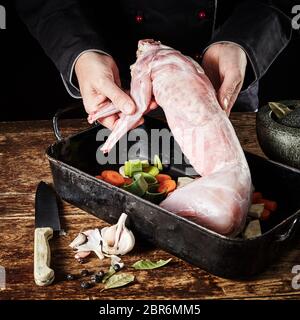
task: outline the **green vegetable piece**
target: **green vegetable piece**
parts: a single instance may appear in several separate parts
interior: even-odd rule
[[[278,119],[280,119],[284,117],[292,111],[290,108],[285,105],[281,103],[273,102],[268,102],[269,106],[274,114],[275,114]]]
[[[148,189],[145,193],[143,197],[145,199],[153,203],[158,204],[166,197],[166,193],[164,192],[160,192],[162,193],[157,192],[158,186],[159,188],[159,183],[157,183],[149,185]]]
[[[143,197],[145,199],[153,203],[158,204],[166,197],[166,192],[162,192],[160,193],[156,192],[152,192],[146,191]],[[157,187],[156,188],[157,190]]]
[[[146,171],[147,173],[155,177],[158,173],[159,175],[159,169],[155,166],[149,166]]]
[[[136,179],[136,177],[139,177],[139,175],[142,175],[145,180],[148,184],[156,184],[157,182],[156,178],[152,175],[148,173],[144,172],[138,172],[140,173],[135,173],[133,177]]]
[[[143,196],[147,190],[148,188],[148,184],[144,178],[141,173],[137,173],[134,178],[136,180],[129,185],[125,185],[124,184],[123,189],[134,194],[138,196]]]
[[[145,260],[140,260],[136,262],[132,265],[133,268],[137,270],[146,270],[158,268],[162,267],[169,263],[172,259],[171,257],[170,259],[166,260],[160,260],[156,262],[153,262],[147,259]]]
[[[130,160],[125,162],[124,167],[124,172],[126,176],[132,177],[132,176],[135,172],[139,172],[142,171],[142,164],[141,160],[137,159],[135,160]]]
[[[100,291],[108,290],[106,289],[111,289],[125,286],[130,283],[134,281],[135,278],[134,275],[129,274],[125,273],[119,273],[121,274],[117,274],[110,277],[106,283],[104,288]]]
[[[163,166],[161,161],[158,155],[155,155],[154,158],[154,166],[155,166],[161,171],[163,170]]]
[[[141,160],[142,166],[144,168],[150,167],[149,166],[149,161],[147,160]]]
[[[105,273],[103,279],[102,278],[102,283],[106,283],[111,276],[116,273],[116,272],[112,266],[111,266],[108,272]]]
[[[125,172],[125,166],[124,165],[119,168],[119,173],[124,177],[126,177]]]
[[[124,166],[124,172],[125,176],[128,176],[129,177],[131,173],[131,169],[129,161],[125,161]]]
[[[150,185],[149,186],[147,191],[150,193],[158,193],[157,190],[159,186],[159,183],[155,183]]]

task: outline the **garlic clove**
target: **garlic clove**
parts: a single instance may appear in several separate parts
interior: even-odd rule
[[[115,242],[115,238],[116,230],[117,226],[115,225],[108,227],[104,227],[101,231],[101,235],[106,242],[108,246],[114,246]]]
[[[78,246],[83,244],[87,242],[88,239],[87,238],[86,234],[85,234],[81,232],[80,232],[76,238],[71,242],[69,246],[74,249],[78,247]]]
[[[131,251],[133,248],[135,244],[135,238],[133,234],[130,230],[125,227],[121,235],[119,243],[118,250],[119,254],[123,255]]]
[[[86,242],[76,247],[77,253],[81,252],[94,251],[95,253],[99,258],[100,259],[104,259],[104,256],[102,252],[102,237],[100,233],[99,229],[91,229],[93,230],[88,230],[83,233],[87,238]]]
[[[80,251],[76,253],[75,256],[76,259],[83,259],[87,257],[89,254],[90,256],[91,251]]]

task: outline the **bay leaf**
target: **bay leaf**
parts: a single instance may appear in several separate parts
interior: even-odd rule
[[[121,273],[113,275],[107,280],[107,281],[104,288],[100,291],[103,291],[109,289],[117,288],[122,287],[134,281],[135,278],[134,275],[129,274],[125,273]]]
[[[110,277],[116,273],[116,272],[112,266],[111,266],[108,272],[105,273],[103,279],[102,278],[102,283],[106,283]]]
[[[167,260],[159,260],[155,262],[151,262],[153,261],[147,259],[145,260],[140,260],[136,262],[132,265],[133,268],[139,270],[146,270],[159,268],[166,265],[167,264],[173,259],[171,258]]]

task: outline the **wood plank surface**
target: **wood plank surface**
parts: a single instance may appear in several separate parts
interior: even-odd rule
[[[80,288],[80,279],[70,281],[64,280],[68,273],[79,274],[83,268],[91,271],[108,270],[110,259],[101,261],[92,255],[83,266],[73,258],[74,252],[67,246],[81,230],[106,226],[106,223],[69,204],[64,202],[60,212],[62,226],[66,232],[66,236],[56,236],[51,243],[52,253],[52,265],[56,273],[56,279],[53,285],[48,287],[38,287],[34,284],[33,275],[34,196],[37,184],[41,180],[51,183],[51,174],[45,154],[46,147],[55,141],[50,121],[24,122],[0,123],[0,265],[6,268],[7,278],[6,290],[0,290],[0,299],[189,299],[300,299],[300,291],[292,288],[291,282],[294,275],[291,271],[293,266],[300,264],[300,238],[298,237],[295,247],[287,252],[263,273],[248,280],[236,281],[216,277],[142,241],[138,241],[134,251],[123,257],[126,267],[125,271],[135,275],[136,279],[132,285],[123,288],[101,292],[101,283],[88,290]],[[257,154],[264,155],[258,146],[255,130],[255,114],[242,113],[233,113],[231,119],[244,149]],[[166,259],[173,258],[169,265],[161,269],[145,271],[134,271],[129,265],[140,259]],[[77,132],[87,127],[85,120],[65,120],[61,124],[65,129],[63,134],[67,135]]]

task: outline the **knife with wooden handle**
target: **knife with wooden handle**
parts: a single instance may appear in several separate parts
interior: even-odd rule
[[[56,195],[54,191],[50,186],[43,182],[40,182],[37,188],[35,202],[35,224],[34,247],[34,277],[35,283],[39,286],[46,286],[51,284],[54,280],[55,275],[54,270],[50,268],[51,256],[49,241],[53,236],[53,232],[61,230],[60,225],[57,201]]]

